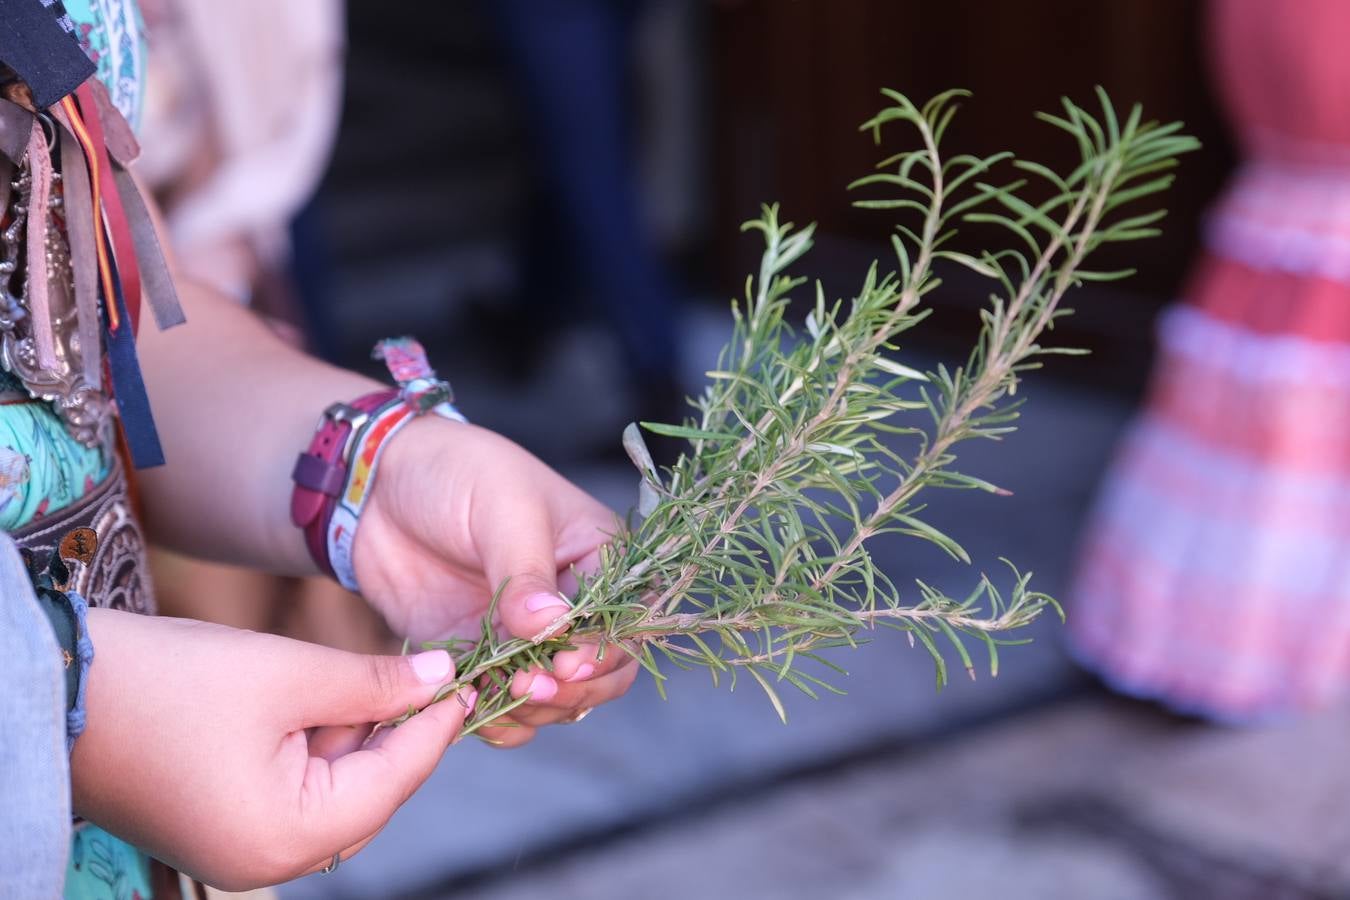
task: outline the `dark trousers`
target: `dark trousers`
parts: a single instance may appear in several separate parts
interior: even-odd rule
[[[566,299],[563,285],[569,280],[588,294],[618,336],[630,372],[641,391],[672,379],[676,352],[674,291],[642,223],[633,151],[629,54],[637,0],[484,0],[497,23],[526,104],[534,167],[540,185],[532,210],[524,287],[528,304],[555,304]]]

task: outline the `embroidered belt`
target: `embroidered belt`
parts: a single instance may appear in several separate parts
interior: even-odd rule
[[[117,609],[143,614],[154,614],[156,608],[147,566],[144,537],[131,505],[127,480],[120,460],[115,455],[113,466],[108,477],[76,503],[49,514],[11,533],[19,547],[32,553],[38,565],[45,568],[54,553],[61,552],[63,542],[81,528],[92,529],[97,537],[97,547],[87,563],[71,558],[78,554],[60,553],[73,572],[69,587],[86,599],[90,606]]]

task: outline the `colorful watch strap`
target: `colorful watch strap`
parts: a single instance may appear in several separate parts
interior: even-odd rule
[[[348,404],[334,404],[325,410],[309,448],[298,457],[291,476],[295,484],[291,501],[291,521],[303,531],[312,557],[325,573],[333,574],[328,552],[327,524],[333,513],[337,497],[345,486],[352,439],[356,430],[371,413],[399,398],[396,390],[384,390],[365,395]]]
[[[452,404],[450,386],[435,375],[420,344],[409,337],[381,341],[375,348],[374,357],[385,361],[399,388],[373,392],[347,404],[335,404],[326,409],[308,449],[299,455],[292,472],[291,521],[303,531],[309,552],[320,569],[351,590],[358,591],[353,562],[354,537],[384,450],[391,438],[412,419],[427,412],[462,423],[466,420]]]

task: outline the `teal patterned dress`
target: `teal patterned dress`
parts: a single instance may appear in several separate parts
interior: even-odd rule
[[[74,440],[50,404],[30,398],[19,379],[0,369],[0,527],[10,532],[75,503],[110,475],[113,462],[110,448],[89,448]],[[146,53],[141,16],[135,0],[64,0],[86,51],[97,64],[98,76],[108,89],[115,105],[133,126],[138,124],[143,93]],[[74,832],[64,897],[74,900],[142,900],[152,897],[147,855],[94,825],[82,823]]]

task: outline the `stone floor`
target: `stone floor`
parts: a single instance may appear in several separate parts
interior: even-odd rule
[[[725,795],[694,814],[612,835],[609,840],[514,869],[504,869],[428,897],[515,900],[548,896],[595,900],[688,898],[892,900],[977,900],[1259,900],[1350,897],[1350,772],[1344,750],[1350,714],[1264,731],[1239,733],[1170,719],[1148,709],[1100,697],[1085,697],[924,746],[818,770],[760,793]]]

